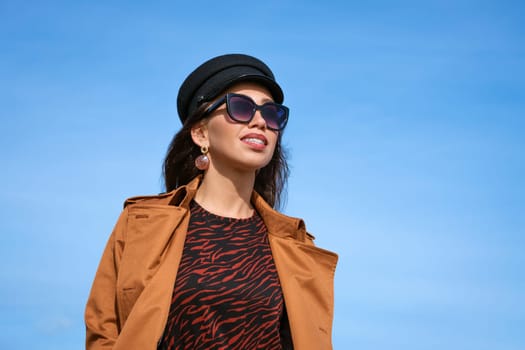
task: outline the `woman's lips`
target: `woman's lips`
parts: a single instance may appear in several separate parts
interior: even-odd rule
[[[241,142],[242,141],[247,144],[256,149],[264,149],[266,146],[268,142],[265,136],[260,134],[247,134],[241,138]]]

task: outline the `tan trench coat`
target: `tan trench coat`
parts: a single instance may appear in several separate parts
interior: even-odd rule
[[[131,198],[126,201],[125,207],[109,239],[96,274],[86,308],[85,317],[87,331],[85,347],[89,350],[107,349],[122,350],[155,350],[164,330],[168,315],[174,283],[182,253],[189,219],[189,203],[194,196],[199,183],[199,178],[169,193],[156,196]],[[302,220],[286,216],[275,211],[255,192],[251,201],[267,226],[270,245],[283,293],[295,350],[317,350],[332,349],[331,339],[333,314],[333,279],[338,255],[314,246]]]

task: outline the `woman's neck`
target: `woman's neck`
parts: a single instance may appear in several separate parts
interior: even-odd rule
[[[251,196],[254,188],[255,174],[247,173],[225,176],[216,171],[211,168],[206,172],[194,198],[197,203],[210,212],[220,216],[236,218],[247,218],[253,216],[253,207],[251,203]]]

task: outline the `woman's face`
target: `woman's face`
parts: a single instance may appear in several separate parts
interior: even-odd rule
[[[202,124],[192,128],[192,136],[195,143],[200,146],[207,145],[209,149],[210,168],[220,171],[234,170],[240,172],[253,172],[267,165],[270,161],[273,155],[278,137],[278,132],[268,129],[265,121],[258,110],[252,120],[246,124],[236,122],[231,119],[227,112],[226,104],[223,104],[208,116]],[[235,85],[226,91],[249,96],[256,104],[260,105],[273,100],[267,89],[254,83],[245,82]]]

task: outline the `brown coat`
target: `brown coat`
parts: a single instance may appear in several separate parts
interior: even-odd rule
[[[139,197],[128,199],[104,251],[86,307],[85,320],[87,329],[86,346],[88,350],[108,349],[121,350],[155,350],[164,330],[168,315],[174,283],[182,253],[189,219],[189,204],[197,189],[199,180],[195,179],[187,185],[165,194],[147,197]],[[295,350],[317,350],[332,349],[331,337],[333,314],[333,279],[338,255],[314,246],[302,220],[286,216],[275,211],[255,192],[251,201],[267,226],[270,245],[283,293]]]

